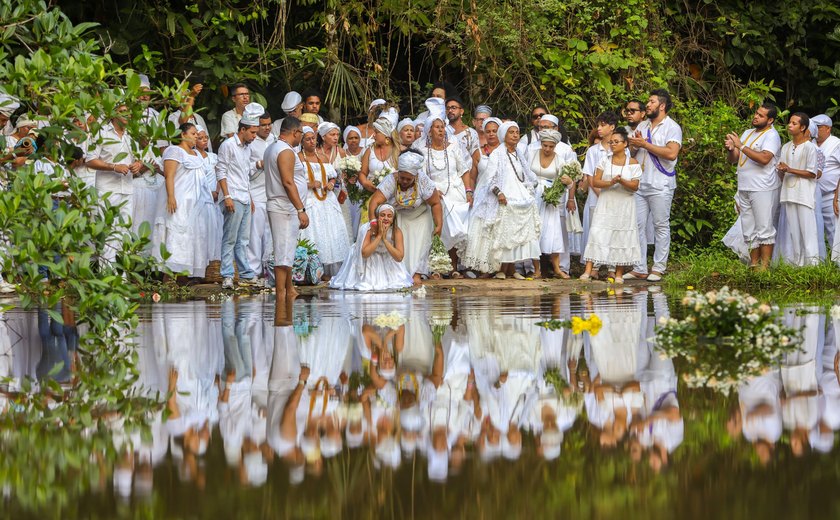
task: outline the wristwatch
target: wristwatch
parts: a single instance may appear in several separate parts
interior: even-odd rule
[[[305,207],[300,207],[302,208],[297,209],[297,213],[299,214],[301,213],[305,213]]]

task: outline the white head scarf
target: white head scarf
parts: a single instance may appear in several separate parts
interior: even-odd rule
[[[551,141],[549,142],[558,143],[562,140],[562,136],[559,131],[555,130],[543,130],[539,132],[539,138],[540,142]]]
[[[422,169],[424,161],[422,154],[411,152],[404,152],[399,156],[398,165],[398,171],[409,173],[415,176],[419,174]]]
[[[368,111],[369,112],[373,111],[375,107],[387,104],[387,101],[383,99],[379,98],[377,98],[370,103]]]
[[[401,120],[397,126],[397,132],[399,133],[406,126],[414,126],[414,121],[410,118],[403,118],[405,119]]]
[[[377,207],[376,214],[377,218],[381,212],[387,209],[389,209],[392,213],[396,214],[395,208],[391,205],[386,203],[383,203]]]
[[[195,126],[196,132],[197,134],[202,133],[202,132],[207,133],[206,129],[202,126],[197,124]]]
[[[556,126],[559,126],[559,120],[556,116],[549,114],[548,114],[541,116],[540,121],[546,121],[550,122]]]
[[[435,121],[436,120],[441,120],[446,127],[447,123],[447,120],[445,116],[445,101],[439,98],[428,98],[425,103],[428,109],[429,113],[428,117],[425,121],[423,133],[429,140],[431,128]]]
[[[258,103],[249,103],[245,108],[240,123],[249,126],[259,126],[259,119],[265,111],[264,107]]]
[[[383,117],[379,117],[372,125],[374,129],[382,133],[388,137],[391,137],[394,130],[394,127],[388,119]]]
[[[492,116],[492,109],[487,105],[482,104],[477,106],[474,113],[477,115],[481,113],[487,114],[488,116]]]
[[[311,127],[302,125],[301,128],[302,134],[305,135],[308,133],[315,133],[315,132]]]
[[[516,128],[518,131],[519,127],[515,121],[509,121],[501,124],[498,131],[498,138],[503,144],[507,133],[511,128]]]
[[[343,140],[346,144],[348,138],[350,134],[351,133],[355,132],[361,139],[361,134],[360,130],[355,126],[351,125],[346,127],[345,128],[343,132]]]
[[[503,123],[499,118],[493,117],[488,117],[483,123],[482,127],[482,131],[483,131],[487,124],[490,123],[494,123],[498,125],[500,128]]]
[[[298,92],[294,91],[290,91],[285,95],[281,105],[281,109],[288,114],[293,111],[297,106],[301,104],[303,100],[301,96]]]
[[[322,122],[318,127],[318,132],[321,137],[326,136],[330,131],[335,130],[340,130],[339,126],[331,122]]]
[[[394,128],[397,126],[399,119],[399,114],[395,107],[391,107],[382,112],[379,117],[388,120],[392,128]]]

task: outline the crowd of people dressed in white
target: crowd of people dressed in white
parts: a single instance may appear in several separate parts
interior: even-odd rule
[[[581,280],[599,279],[603,269],[615,284],[631,278],[658,282],[667,270],[671,238],[670,220],[683,130],[669,115],[673,101],[666,90],[653,90],[646,103],[633,99],[622,109],[627,125],[621,127],[619,114],[606,111],[597,117],[582,167],[560,120],[540,106],[531,111],[532,128],[523,134],[515,121],[494,115],[489,105],[476,106],[471,128],[464,123],[464,104],[456,94],[436,87],[418,117],[401,119],[397,106],[380,98],[370,103],[366,125],[341,127],[320,117],[321,97],[314,91],[287,93],[281,105],[286,117],[275,119],[251,97],[248,87],[238,83],[229,90],[235,107],[221,117],[221,143],[214,154],[207,125],[192,105],[202,86],[196,85],[182,108],[168,117],[180,134],[172,143],[157,142],[161,157],[140,155],[121,111],[82,147],[84,155],[72,163],[73,169],[113,205],[120,204],[123,215],[136,231],[144,221],[153,228],[151,253],[160,256],[161,244],[168,250],[167,268],[191,278],[203,278],[210,263],[217,260],[223,289],[233,288],[236,275],[240,285],[262,285],[273,279],[279,295],[294,295],[293,273],[299,240],[305,239],[317,253],[323,280],[335,289],[396,290],[419,284],[428,276],[518,278],[549,276],[570,278],[573,255],[583,266]],[[767,103],[756,109],[752,129],[725,137],[726,156],[737,168],[738,189],[735,206],[740,215],[724,241],[754,268],[766,269],[774,257],[795,265],[811,265],[834,252],[840,172],[840,139],[831,135],[832,121],[825,115],[792,114],[787,128],[792,140],[783,146],[775,125],[777,108]],[[26,159],[14,156],[15,147],[45,122],[22,113],[13,128],[9,118],[19,104],[6,96],[0,106],[12,168]],[[162,117],[155,109],[147,107],[144,121]],[[102,256],[113,261],[117,248],[111,246]],[[654,245],[652,266],[648,267],[648,244]],[[588,193],[579,209],[577,194]],[[83,130],[91,121],[77,121]]]

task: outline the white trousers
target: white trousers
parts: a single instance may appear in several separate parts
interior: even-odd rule
[[[783,258],[785,262],[798,266],[815,265],[819,262],[819,254],[816,224],[813,209],[800,204],[784,202],[787,222],[787,238],[791,246],[786,250]]]
[[[776,243],[777,233],[776,225],[779,214],[779,189],[761,192],[757,191],[738,191],[738,199],[743,237],[749,249],[754,249],[761,245],[772,245]]]
[[[654,189],[649,186],[641,186],[635,195],[636,205],[637,224],[642,262],[633,267],[633,271],[640,273],[648,273],[647,260],[647,253],[648,239],[647,235],[648,221],[652,220],[654,231],[654,243],[655,247],[652,270],[661,273],[665,273],[669,254],[671,241],[670,226],[670,212],[674,191],[669,189]]]
[[[265,276],[264,270],[264,266],[272,250],[272,241],[270,228],[265,203],[261,203],[255,202],[255,209],[251,216],[251,224],[250,237],[247,252],[247,261],[252,271],[259,277]]]
[[[830,247],[833,242],[836,228],[837,217],[834,212],[834,208],[833,204],[834,198],[834,191],[829,192],[821,192],[821,209],[823,218],[823,222],[825,234],[824,236]]]

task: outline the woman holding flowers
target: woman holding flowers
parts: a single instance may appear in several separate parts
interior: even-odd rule
[[[396,169],[400,153],[399,146],[399,139],[390,121],[385,118],[379,118],[372,125],[374,130],[373,143],[364,153],[361,160],[362,166],[359,175],[359,182],[367,192],[374,193],[380,181]]]
[[[329,122],[322,122],[318,128],[318,145],[316,153],[320,159],[326,163],[332,164],[338,175],[338,179],[336,183],[336,191],[337,199],[341,208],[348,237],[352,241],[355,236],[352,204],[347,200],[348,196],[346,187],[345,166],[348,155],[347,151],[339,146],[340,128],[336,124]],[[356,210],[355,229],[358,229],[358,212]]]
[[[540,250],[543,255],[549,255],[555,277],[569,280],[568,263],[570,250],[566,222],[566,211],[575,211],[575,182],[569,175],[563,173],[564,166],[568,163],[577,163],[577,157],[571,147],[561,141],[561,134],[556,130],[544,130],[539,133],[541,144],[540,152],[534,154],[530,162],[530,169],[537,177],[536,199],[541,221],[540,238]],[[540,261],[534,262],[535,278],[541,278]],[[564,255],[567,264],[564,269],[560,266],[561,255]]]
[[[376,211],[376,220],[362,226],[363,239],[354,246],[338,274],[329,282],[332,288],[344,290],[373,291],[384,291],[408,288],[413,285],[412,276],[401,262],[405,253],[403,235],[396,222],[396,213],[394,207],[388,204],[380,204]]]
[[[341,209],[334,191],[337,180],[337,172],[333,164],[324,160],[317,152],[316,132],[304,126],[299,156],[308,175],[308,188],[311,194],[306,199],[306,211],[310,222],[309,226],[300,232],[300,237],[309,240],[316,245],[319,257],[324,267],[324,280],[337,273],[349,250],[350,244]]]
[[[581,275],[580,280],[590,280],[593,264],[616,265],[615,283],[623,283],[622,275],[625,267],[634,265],[640,261],[641,253],[638,244],[638,232],[634,222],[636,211],[634,194],[638,189],[642,172],[638,162],[625,153],[628,138],[626,130],[619,128],[610,137],[608,144],[613,154],[603,158],[590,182],[592,187],[600,189],[601,192],[594,210],[584,257],[586,261],[585,272]]]

